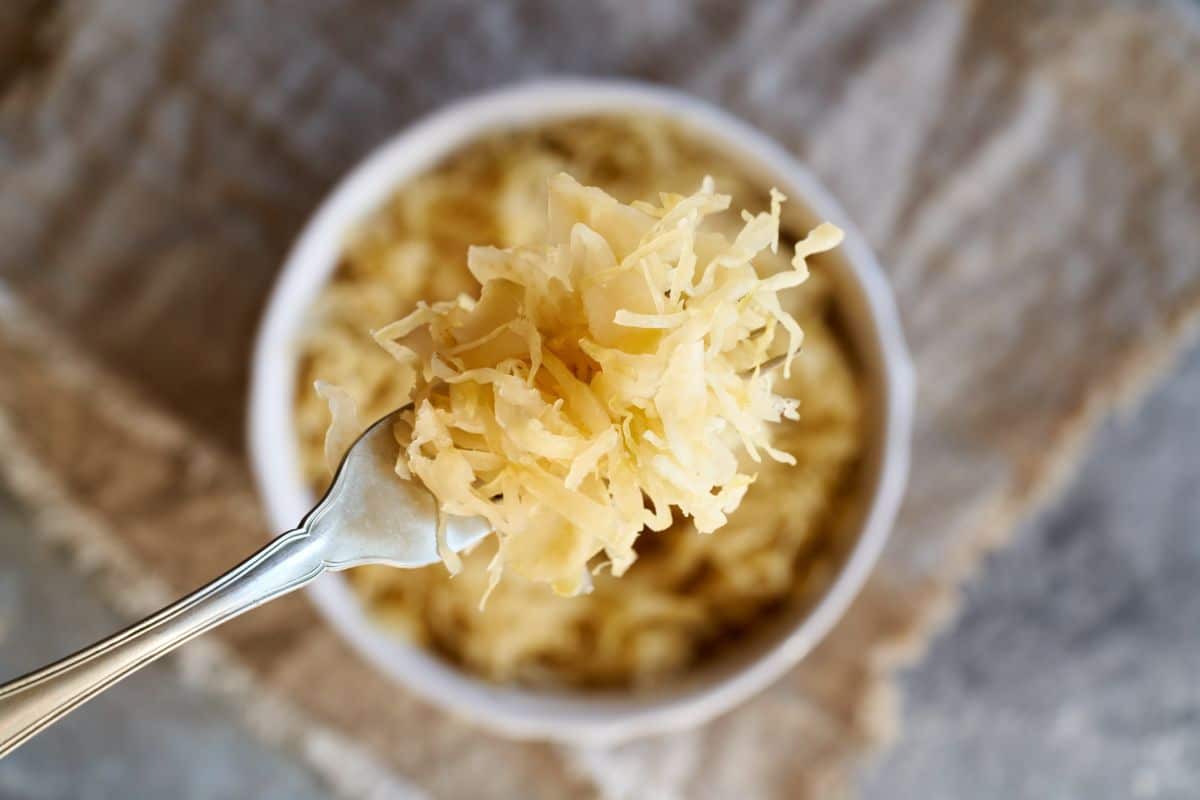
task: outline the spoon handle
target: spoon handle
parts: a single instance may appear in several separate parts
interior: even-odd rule
[[[0,759],[55,721],[125,677],[196,636],[263,603],[303,586],[326,570],[319,541],[300,528],[283,534],[235,568],[193,593],[136,624],[69,657],[0,686]]]

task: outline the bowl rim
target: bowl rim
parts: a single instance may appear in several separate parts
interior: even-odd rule
[[[450,103],[398,132],[370,153],[329,192],[301,230],[282,267],[267,302],[252,355],[247,434],[252,473],[270,521],[281,531],[293,527],[314,502],[301,474],[292,423],[296,356],[295,327],[336,266],[348,228],[379,207],[398,186],[438,161],[443,156],[486,133],[590,114],[652,113],[671,118],[703,136],[729,147],[733,160],[767,169],[804,207],[846,230],[842,258],[868,309],[880,357],[877,380],[883,392],[880,469],[853,547],[824,594],[777,643],[755,660],[710,683],[666,696],[636,693],[593,698],[490,685],[375,627],[341,575],[325,575],[307,589],[319,612],[366,660],[414,693],[491,730],[512,737],[604,743],[692,726],[718,715],[768,686],[806,655],[846,611],[879,556],[898,512],[908,472],[915,396],[915,375],[889,284],[869,245],[827,190],[796,158],[757,129],[715,106],[677,90],[626,80],[550,79],[509,86]]]

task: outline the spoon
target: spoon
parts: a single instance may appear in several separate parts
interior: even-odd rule
[[[440,562],[436,533],[437,509],[434,497],[418,482],[401,480],[393,470],[400,450],[394,431],[398,410],[377,421],[361,435],[346,453],[324,498],[304,517],[298,527],[279,536],[248,559],[204,587],[142,621],[67,658],[0,686],[0,759],[40,731],[127,676],[202,633],[260,605],[302,587],[323,573],[371,563],[412,569]],[[479,518],[447,517],[446,547],[457,552],[482,539],[491,529]]]

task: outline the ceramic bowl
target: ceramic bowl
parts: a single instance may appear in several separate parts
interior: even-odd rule
[[[253,355],[248,442],[254,473],[271,522],[280,531],[293,527],[316,501],[301,472],[293,418],[299,331],[313,301],[335,269],[349,230],[382,206],[395,189],[472,140],[501,131],[593,114],[656,115],[670,118],[741,165],[748,176],[787,194],[784,226],[797,230],[826,219],[847,231],[840,258],[829,261],[840,316],[863,371],[871,409],[871,432],[864,461],[861,513],[839,540],[845,542],[832,580],[813,603],[778,616],[722,657],[659,689],[577,693],[541,691],[488,684],[375,625],[340,574],[325,575],[308,589],[314,602],[333,627],[369,662],[404,686],[428,700],[507,736],[607,742],[697,724],[730,708],[775,680],[804,657],[838,620],[864,582],[887,538],[900,502],[908,468],[914,393],[913,372],[889,285],[868,244],[826,189],[788,152],[749,125],[707,103],[676,91],[625,82],[574,80],[537,83],[499,90],[448,105],[398,134],[365,159],[328,196],[304,228],[287,259],[269,301]]]

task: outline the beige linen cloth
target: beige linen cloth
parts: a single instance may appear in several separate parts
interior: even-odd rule
[[[919,368],[920,403],[910,490],[894,536],[874,576],[843,622],[798,669],[746,705],[697,730],[605,750],[500,741],[419,701],[367,667],[298,595],[265,607],[189,647],[176,659],[188,678],[238,699],[249,726],[307,759],[345,796],[534,797],[799,797],[838,794],[852,786],[853,767],[896,726],[891,672],[915,655],[955,605],[957,587],[979,559],[1064,476],[1093,422],[1166,365],[1200,309],[1200,29],[1196,6],[1097,2],[684,2],[409,3],[230,0],[11,1],[0,21],[0,466],[36,512],[39,532],[62,542],[130,614],[141,613],[203,582],[257,547],[266,533],[245,464],[241,432],[250,341],[265,297],[290,241],[328,187],[373,144],[448,100],[495,84],[547,74],[627,75],[681,86],[757,123],[812,166],[856,219],[890,273]]]

